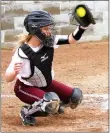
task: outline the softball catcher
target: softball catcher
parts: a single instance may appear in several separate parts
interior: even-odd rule
[[[26,104],[21,108],[20,115],[23,125],[35,125],[36,121],[35,117],[43,116],[47,116],[51,114],[53,114],[60,113],[58,114],[64,113],[64,108],[65,106],[69,106],[70,108],[74,109],[81,103],[83,95],[82,94],[82,90],[79,88],[73,88],[54,80],[54,76],[52,66],[53,59],[54,53],[54,47],[58,45],[73,44],[75,44],[81,37],[84,32],[89,26],[91,24],[95,24],[95,21],[89,9],[86,5],[78,5],[72,12],[71,16],[77,20],[79,24],[74,32],[64,37],[64,36],[60,35],[56,35],[55,28],[55,23],[53,17],[47,12],[42,10],[36,11],[34,11],[27,15],[24,20],[24,26],[28,33],[30,33],[19,43],[21,44],[16,50],[12,57],[12,59],[7,69],[5,75],[7,83],[8,82],[10,82],[17,78],[14,88],[15,94],[20,100]],[[85,16],[83,17],[79,17],[76,11],[78,11],[77,10],[79,6],[83,7],[86,12]]]

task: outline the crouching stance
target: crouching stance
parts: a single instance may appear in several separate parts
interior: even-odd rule
[[[42,117],[47,116],[51,114],[53,115],[56,114],[63,114],[64,112],[65,107],[69,107],[73,109],[75,109],[81,102],[83,97],[81,89],[77,88],[72,88],[65,85],[57,81],[53,80],[52,81],[50,85],[46,88],[39,88],[26,85],[20,81],[18,80],[17,80],[14,88],[15,94],[22,102],[26,103],[26,105],[22,107],[20,114],[20,116],[22,119],[23,126],[24,125],[35,125],[36,123],[35,117]]]
[[[35,125],[36,123],[35,117],[42,117],[47,116],[51,114],[57,114],[64,113],[64,110],[65,106],[69,107],[73,109],[75,109],[78,105],[79,104],[81,103],[82,99],[82,93],[80,89],[79,88],[75,88],[71,96],[70,101],[68,104],[65,104],[61,102],[59,97],[56,93],[52,92],[49,92],[45,93],[42,99],[38,101],[35,101],[32,105],[24,106],[22,108],[20,114],[20,116],[22,120],[23,125]]]
[[[82,93],[81,89],[77,88],[73,88],[54,80],[54,75],[52,67],[53,58],[54,54],[54,49],[56,45],[60,45],[73,44],[80,39],[82,35],[91,22],[93,25],[94,23],[93,19],[89,19],[91,20],[86,22],[87,16],[91,17],[91,14],[86,15],[86,19],[81,19],[81,22],[77,15],[75,18],[78,19],[78,22],[81,23],[74,32],[69,35],[65,36],[63,36],[55,35],[55,27],[54,29],[55,24],[53,18],[48,12],[38,10],[40,11],[34,11],[27,15],[24,21],[24,25],[26,30],[29,34],[25,36],[23,40],[20,40],[20,45],[16,50],[8,67],[5,74],[6,80],[8,82],[10,82],[17,78],[14,89],[15,93],[16,96],[23,102],[27,104],[27,105],[22,107],[20,114],[20,116],[22,119],[24,125],[34,125],[36,124],[35,117],[40,116],[47,116],[50,114],[63,113],[64,111],[64,107],[68,106],[74,109],[81,103],[82,99]]]

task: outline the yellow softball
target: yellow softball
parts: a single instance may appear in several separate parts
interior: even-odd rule
[[[80,7],[76,9],[76,12],[79,17],[84,17],[86,14],[86,10],[82,7]]]

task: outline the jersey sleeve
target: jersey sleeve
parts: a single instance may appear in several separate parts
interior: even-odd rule
[[[6,68],[6,72],[13,72],[14,70],[14,65],[16,62],[20,62],[21,61],[19,56],[18,55],[18,48],[13,55],[11,59],[10,65],[9,63],[7,70]]]
[[[67,44],[68,36],[69,35],[56,35],[55,37],[54,48],[58,48],[60,45],[64,45]]]

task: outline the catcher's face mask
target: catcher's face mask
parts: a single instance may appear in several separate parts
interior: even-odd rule
[[[55,25],[51,25],[43,27],[40,28],[41,32],[44,36],[44,39],[41,40],[45,46],[50,47],[52,47],[54,44],[55,36],[57,32],[56,27],[55,29]]]
[[[47,26],[40,28],[42,33],[45,34],[46,37],[49,37],[55,34],[54,31],[55,33],[55,29],[53,25],[48,25],[50,26]]]

